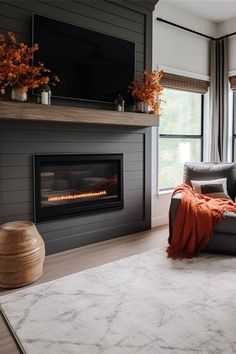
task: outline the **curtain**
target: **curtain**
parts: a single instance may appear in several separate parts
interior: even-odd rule
[[[228,143],[227,139],[228,135],[228,39],[226,38],[223,40],[212,40],[211,43],[210,79],[210,138],[210,160],[213,162],[227,162],[228,147]]]

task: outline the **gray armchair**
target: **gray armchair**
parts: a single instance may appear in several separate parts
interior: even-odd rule
[[[209,180],[221,178],[227,178],[227,187],[228,193],[232,200],[235,201],[236,193],[236,163],[197,163],[189,162],[184,164],[184,175],[183,182],[187,184],[191,185],[191,180]],[[207,246],[204,251],[210,253],[216,253],[236,255],[236,213],[226,212],[223,219],[215,226],[213,237],[209,244]],[[172,197],[170,207],[170,222],[174,228],[176,212],[182,196],[180,193]]]

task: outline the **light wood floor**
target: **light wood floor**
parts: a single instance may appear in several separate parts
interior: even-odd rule
[[[165,249],[167,244],[168,231],[167,226],[165,226],[142,232],[102,242],[64,252],[49,256],[45,258],[44,272],[43,276],[36,282],[31,285],[32,286],[52,280],[74,273],[110,262],[146,251],[155,248]],[[15,343],[2,317],[0,317],[0,354],[19,354],[20,352]],[[8,290],[0,289],[0,296],[16,290]]]

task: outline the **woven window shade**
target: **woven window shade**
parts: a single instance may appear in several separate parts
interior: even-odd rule
[[[192,78],[164,72],[164,75],[161,81],[161,83],[165,88],[169,88],[186,91],[194,92],[202,94],[205,94],[207,91],[209,86],[209,82],[204,80],[196,79]]]
[[[233,76],[229,77],[230,86],[233,91],[236,91],[236,76]]]

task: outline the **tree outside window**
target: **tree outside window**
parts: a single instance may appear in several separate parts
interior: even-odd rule
[[[183,181],[183,166],[185,162],[192,161],[202,161],[203,125],[203,95],[196,93],[165,88],[163,97],[166,101],[166,105],[163,105],[164,112],[160,120],[160,125],[159,132],[160,136],[159,143],[159,190],[163,190],[172,189]]]

